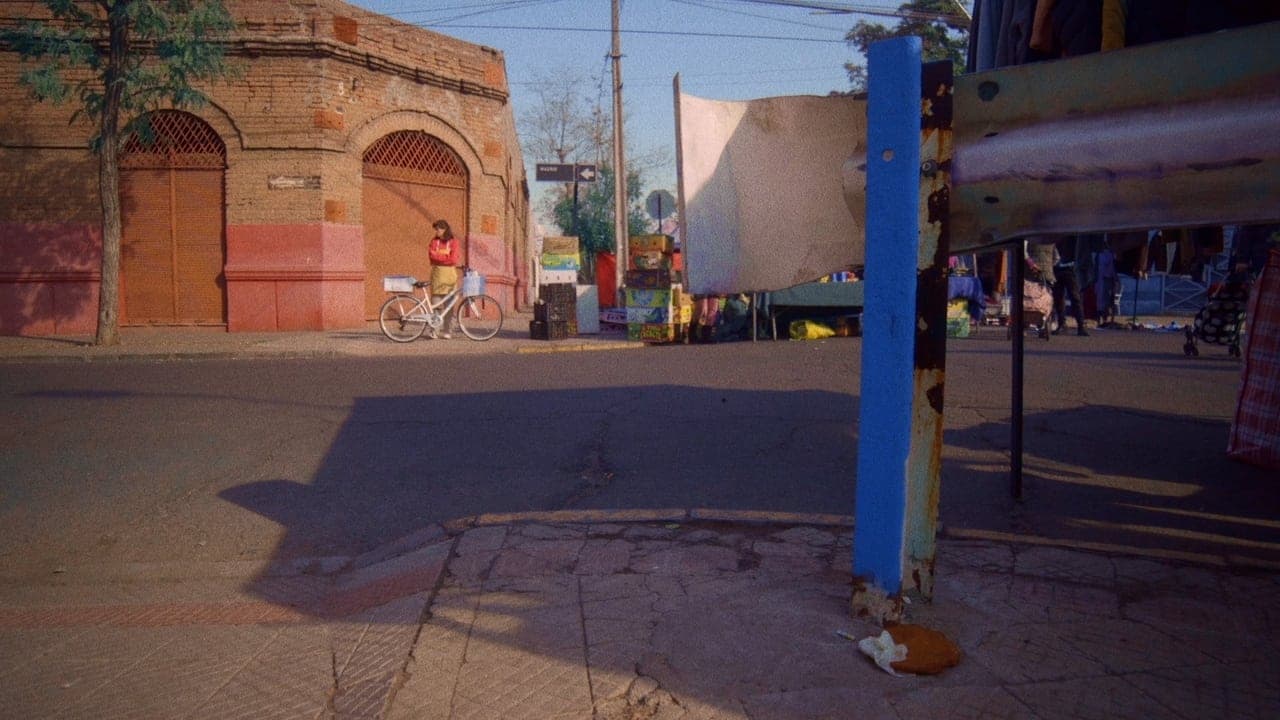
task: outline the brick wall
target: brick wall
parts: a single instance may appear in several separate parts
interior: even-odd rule
[[[227,146],[225,197],[228,235],[252,243],[253,228],[298,227],[300,248],[318,236],[356,245],[313,257],[297,248],[280,248],[298,274],[280,281],[334,285],[316,292],[327,297],[347,297],[354,282],[350,256],[362,253],[361,163],[364,150],[381,137],[396,130],[420,130],[440,138],[462,158],[469,174],[468,227],[454,229],[484,238],[486,266],[479,268],[500,285],[516,288],[523,276],[528,194],[501,53],[383,17],[335,0],[233,0],[227,4],[240,25],[228,53],[239,74],[204,89],[211,103],[190,111],[212,126]],[[32,102],[17,81],[20,65],[15,53],[0,48],[0,197],[8,198],[0,209],[0,233],[15,237],[20,224],[30,242],[49,242],[50,227],[83,237],[81,225],[98,223],[97,164],[85,149],[93,130],[86,121],[70,122],[73,107]],[[322,327],[358,325],[360,313],[329,307],[311,315]],[[238,258],[229,246],[227,265],[267,283],[251,265],[272,262],[257,252]],[[39,12],[39,3],[0,3],[0,25]],[[0,256],[0,285],[24,272]],[[313,267],[296,269],[296,258],[306,256]],[[273,230],[271,243],[289,243]],[[493,248],[492,237],[504,246],[500,253]],[[325,257],[343,257],[334,265]],[[230,326],[250,328],[229,319]]]

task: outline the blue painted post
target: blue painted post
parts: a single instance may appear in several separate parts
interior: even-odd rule
[[[919,230],[921,71],[921,40],[915,36],[881,41],[871,46],[868,56],[870,91],[868,103],[866,262],[855,521],[853,551],[853,573],[864,585],[854,596],[855,610],[881,617],[900,614],[907,501],[906,475],[912,434],[914,343],[916,328],[917,256]]]

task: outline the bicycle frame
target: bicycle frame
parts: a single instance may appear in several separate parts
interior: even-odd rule
[[[453,310],[461,296],[460,289],[456,287],[434,304],[430,290],[430,283],[426,282],[420,286],[423,291],[423,295],[419,300],[409,317],[416,319],[418,310],[424,309],[428,312],[422,319],[426,321],[428,327],[437,330],[444,324],[449,312]]]
[[[471,340],[483,341],[494,337],[502,326],[501,308],[493,298],[484,294],[466,295],[461,286],[455,286],[450,292],[438,297],[431,294],[429,281],[414,282],[412,290],[394,292],[379,310],[379,327],[389,339],[399,342],[411,342],[429,329],[435,334],[456,319],[456,327]]]

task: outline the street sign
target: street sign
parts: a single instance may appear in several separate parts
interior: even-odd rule
[[[535,177],[537,181],[571,182],[575,179],[574,170],[575,166],[572,164],[546,164],[540,163],[536,165]]]
[[[655,190],[649,194],[646,200],[646,209],[651,217],[660,222],[663,219],[672,215],[675,209],[676,200],[668,190]]]
[[[595,165],[591,164],[577,164],[575,167],[575,180],[582,182],[595,182],[597,178],[597,170]]]

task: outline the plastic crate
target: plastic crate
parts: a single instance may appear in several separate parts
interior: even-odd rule
[[[567,339],[571,333],[570,323],[566,321],[544,322],[545,321],[532,320],[529,325],[530,331],[530,338],[538,340],[560,340]]]

